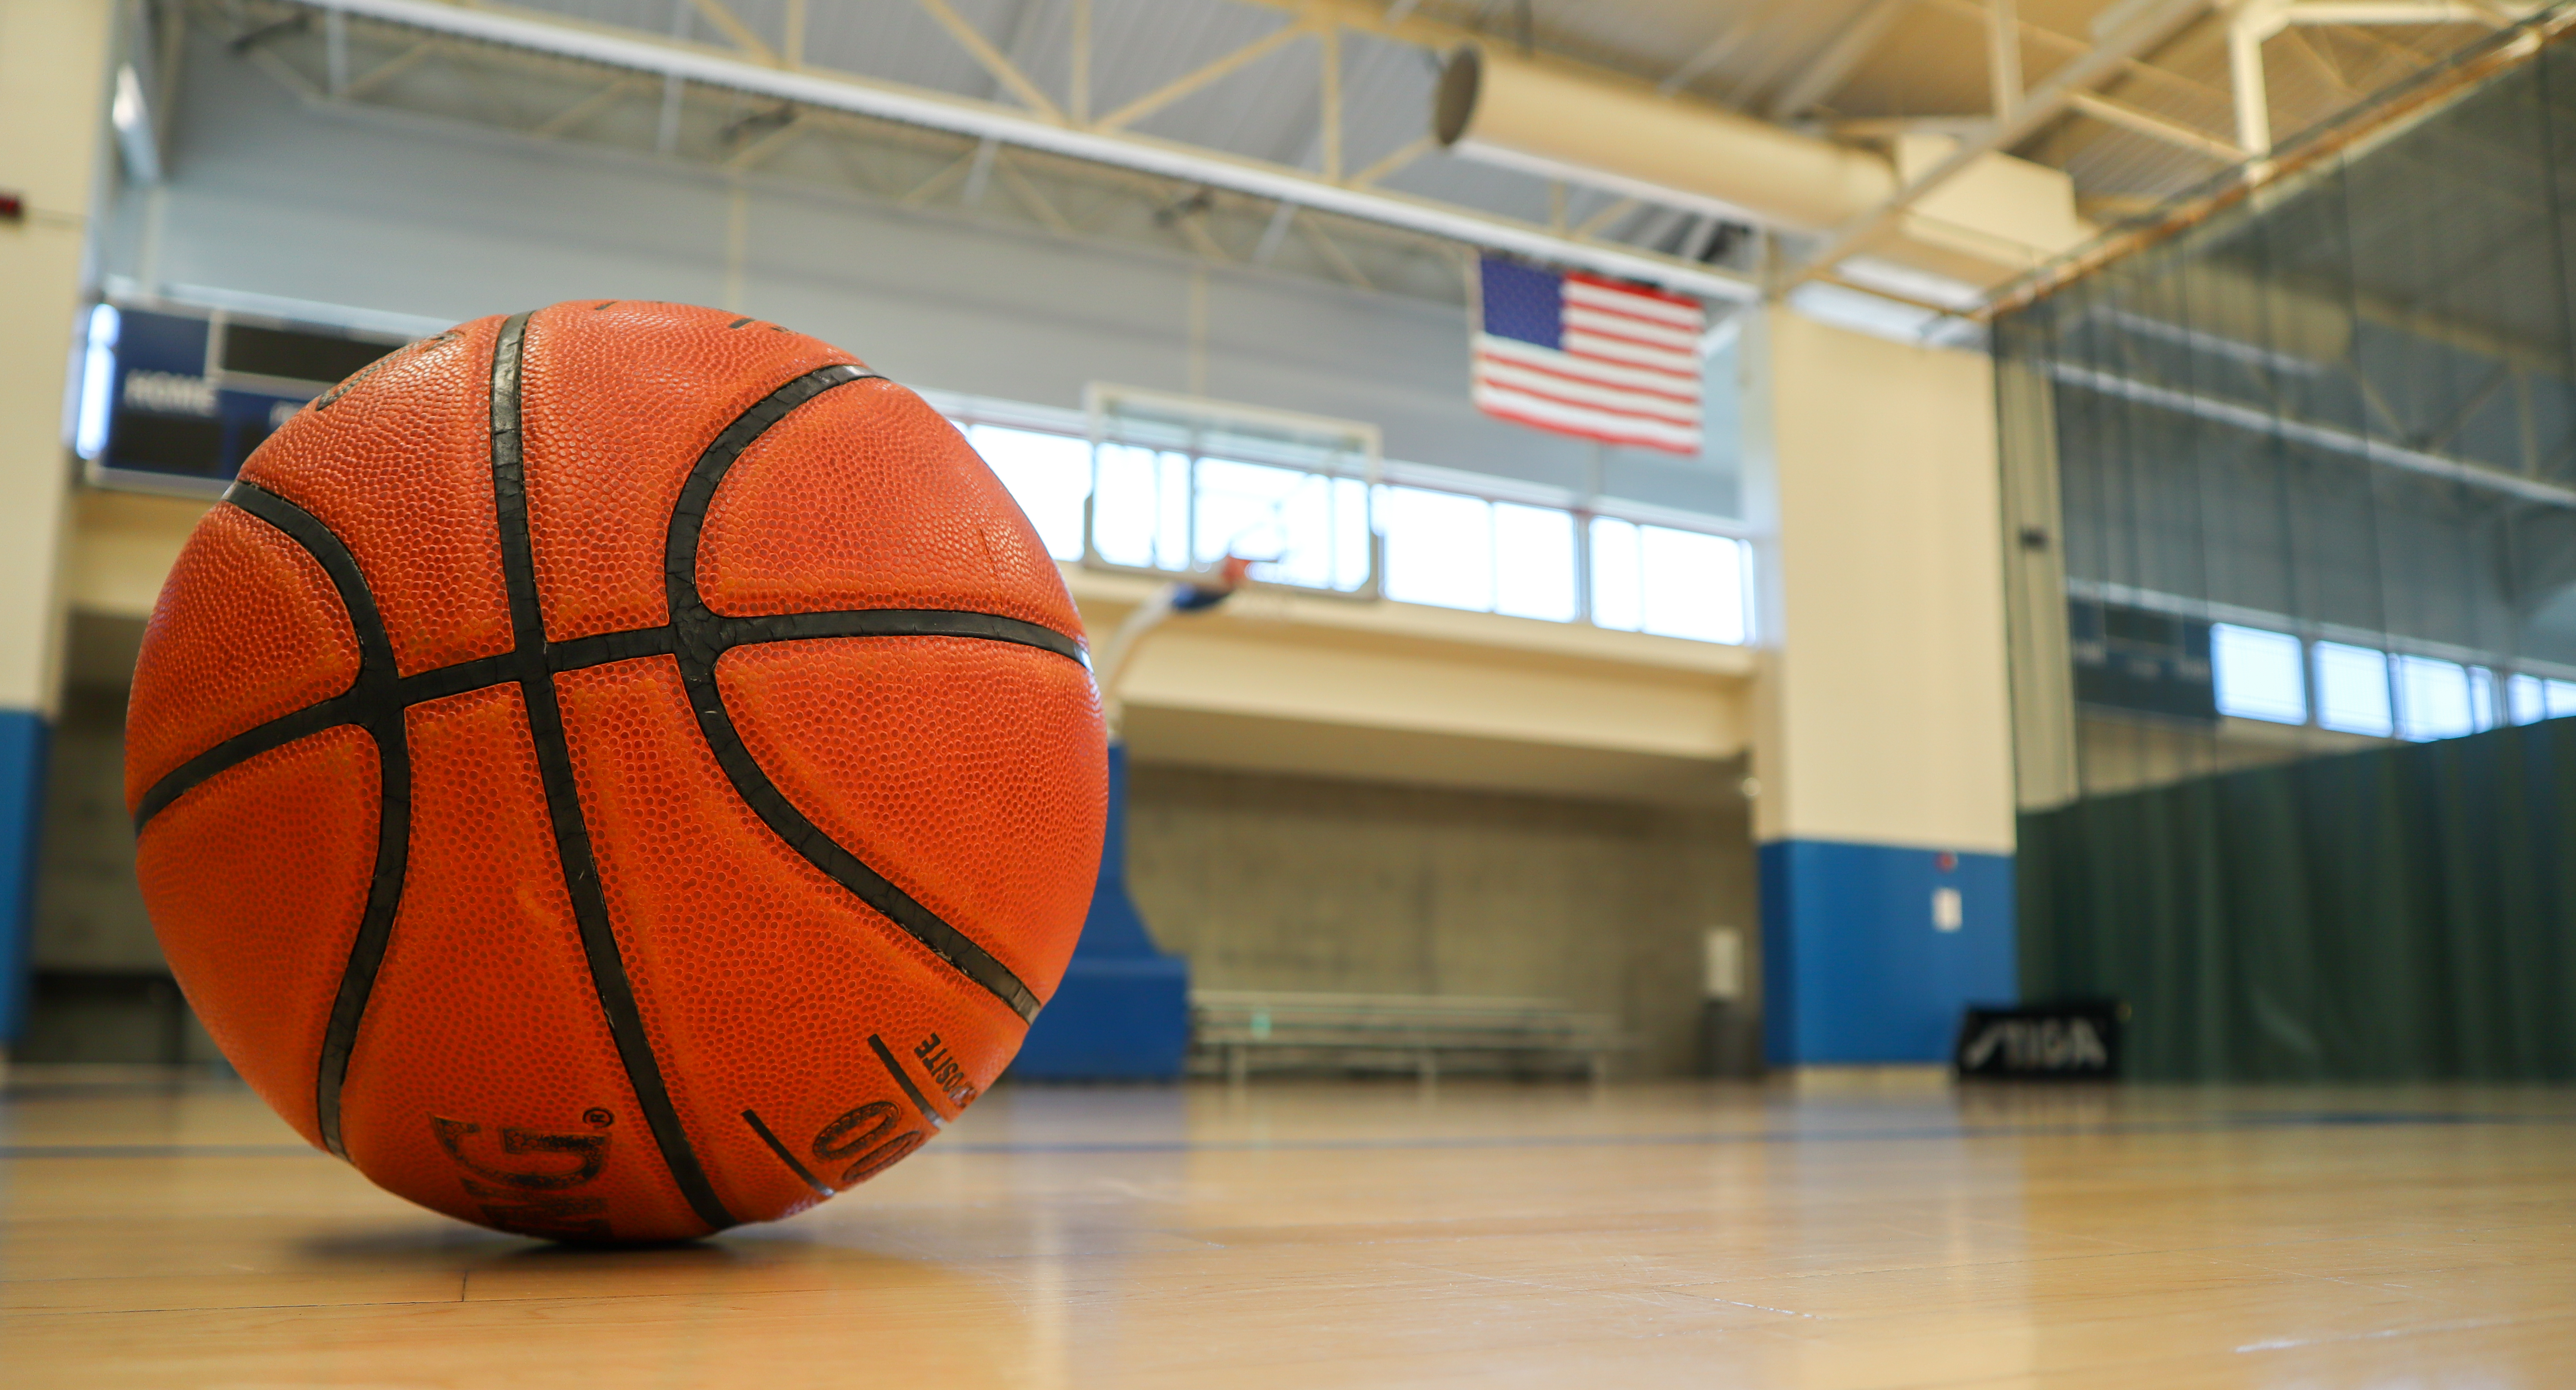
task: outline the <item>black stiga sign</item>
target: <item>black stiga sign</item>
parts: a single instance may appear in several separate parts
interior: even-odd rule
[[[81,444],[95,484],[137,486],[156,491],[220,492],[252,451],[310,399],[402,343],[392,336],[312,327],[187,306],[159,305],[152,309],[101,305],[91,318],[93,364],[85,371],[85,395]]]
[[[1966,1013],[1957,1041],[1955,1064],[1962,1077],[2066,1079],[2112,1079],[2119,1074],[2121,1021],[2127,1009],[2115,1001],[2087,1001],[2014,1008],[1970,1008]]]

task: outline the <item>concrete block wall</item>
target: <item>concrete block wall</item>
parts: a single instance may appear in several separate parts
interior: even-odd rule
[[[1703,930],[1715,924],[1751,929],[1757,918],[1753,848],[1742,808],[1682,807],[1230,771],[1138,762],[1130,790],[1130,886],[1159,946],[1189,956],[1198,987],[1548,997],[1618,1016],[1645,1042],[1628,1074],[1685,1075],[1697,1070]]]

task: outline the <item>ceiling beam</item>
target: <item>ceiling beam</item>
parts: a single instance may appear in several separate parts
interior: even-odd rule
[[[1871,54],[1890,26],[1910,8],[1915,0],[1873,0],[1869,6],[1844,25],[1840,33],[1805,71],[1801,73],[1767,106],[1766,115],[1775,122],[1793,119],[1835,93]]]
[[[1995,120],[2007,119],[2020,102],[2024,89],[2020,34],[2015,0],[1988,0],[1987,32],[1990,111]]]
[[[1095,122],[1095,130],[1118,131],[1232,73],[1308,33],[1304,26],[1289,24],[1198,67],[1133,100]]]
[[[1613,200],[1587,217],[1571,229],[1570,234],[1577,238],[1588,238],[1598,235],[1620,219],[1637,210],[1640,204],[1636,198],[1621,197]]]
[[[1300,205],[1306,208],[1649,283],[1716,300],[1748,302],[1760,297],[1759,287],[1742,275],[1635,248],[1577,240],[1516,219],[1380,190],[1335,184],[1298,169],[1129,133],[1078,129],[1028,111],[842,74],[776,68],[710,48],[644,34],[568,24],[513,11],[421,0],[310,0],[297,0],[309,6],[342,9],[364,18],[641,73],[1008,143],[1021,147]]]
[[[2047,80],[2033,90],[2010,117],[1996,121],[1980,138],[1961,141],[1959,147],[1874,209],[1837,229],[1819,253],[1785,276],[1784,290],[1828,275],[1843,260],[1866,249],[1898,222],[1914,205],[1989,154],[2008,149],[2066,111],[2075,96],[2122,72],[2129,61],[2158,47],[2211,10],[2211,0],[2166,0],[2137,13],[2128,25],[2049,75]]]
[[[2129,75],[2180,90],[2223,100],[2227,93],[2221,88],[2175,71],[2132,58],[2123,66]],[[2018,17],[2017,27],[2023,42],[2066,58],[2081,56],[2091,48],[2085,40]],[[1988,13],[1983,0],[1921,0],[1929,7],[1983,26]]]
[[[432,40],[417,44],[345,84],[337,94],[341,100],[359,100],[435,53],[444,45],[438,41]]]
[[[692,0],[695,9],[746,53],[761,61],[774,64],[779,61],[776,52],[720,0]]]
[[[2249,157],[2251,152],[2221,137],[2120,102],[2087,92],[2071,95],[2069,104],[2073,109],[2102,122],[2203,154],[2224,164],[2233,164]]]
[[[2459,23],[2477,24],[2483,27],[2499,27],[2499,16],[2484,7],[2465,3],[2412,3],[2405,0],[2360,0],[2356,3],[2325,3],[2320,0],[2304,0],[2281,7],[2275,14],[2283,23],[2294,25],[2424,25]]]
[[[920,7],[943,27],[992,76],[1032,111],[1051,121],[1062,123],[1062,113],[1048,96],[978,30],[961,16],[944,0],[916,0]]]
[[[2267,73],[2262,52],[2264,42],[2281,27],[2272,21],[2278,17],[2251,5],[2228,15],[2226,40],[2234,107],[2237,144],[2261,156],[2273,148]]]
[[[600,90],[566,108],[527,132],[536,138],[549,139],[566,134],[629,94],[639,89],[632,75],[621,74]]]
[[[1670,96],[1678,92],[1739,49],[1758,29],[1773,17],[1773,10],[1768,5],[1753,5],[1748,7],[1706,44],[1657,85],[1658,94]]]
[[[1346,181],[1352,187],[1364,188],[1375,184],[1437,148],[1436,137],[1426,134],[1415,138],[1349,177]]]

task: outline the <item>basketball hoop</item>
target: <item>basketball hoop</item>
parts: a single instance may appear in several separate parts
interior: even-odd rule
[[[1123,700],[1119,691],[1135,650],[1152,630],[1176,613],[1202,613],[1214,609],[1250,583],[1249,573],[1255,559],[1229,554],[1207,569],[1163,586],[1130,613],[1095,656],[1095,677],[1111,742],[1122,740]]]

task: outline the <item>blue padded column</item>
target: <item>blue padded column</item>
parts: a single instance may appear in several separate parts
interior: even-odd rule
[[[14,1044],[26,1023],[38,857],[49,735],[48,725],[41,715],[25,710],[0,710],[0,1044]]]
[[[2009,1004],[2018,997],[2012,856],[1791,838],[1760,846],[1765,1050],[1771,1066],[1942,1062],[1948,1059],[1963,1008],[1972,1003]],[[1957,893],[1956,927],[1936,921],[1936,896],[1946,889]]]
[[[1187,960],[1157,951],[1128,893],[1126,867],[1127,752],[1122,742],[1109,745],[1108,814],[1099,875],[1082,934],[1060,987],[1031,1026],[1025,1044],[1010,1070],[1014,1077],[1045,1079],[1172,1080],[1181,1076],[1189,1031]]]

